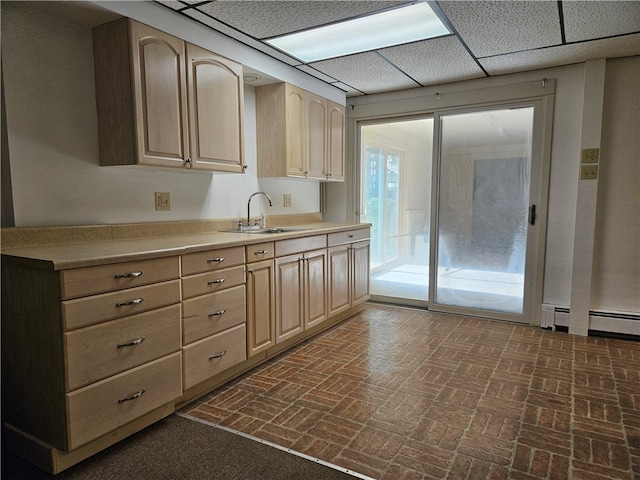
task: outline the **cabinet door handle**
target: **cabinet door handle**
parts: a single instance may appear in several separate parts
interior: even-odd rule
[[[227,352],[226,350],[221,352],[220,352],[213,355],[209,357],[209,360],[213,360],[214,359],[223,357]]]
[[[116,304],[116,307],[129,306],[137,305],[143,302],[144,299],[142,298],[137,298],[128,301],[122,302]]]
[[[225,257],[217,257],[215,258],[209,259],[208,258],[207,263],[222,262],[225,260]]]
[[[142,396],[145,392],[145,390],[143,389],[129,396],[122,398],[118,400],[118,403],[121,403],[134,400]]]
[[[221,310],[208,314],[209,318],[211,318],[215,316],[219,316],[223,315],[226,311],[226,309],[221,309]]]
[[[136,272],[131,272],[123,274],[117,274],[113,277],[117,279],[124,278],[135,278],[140,276],[144,273],[141,271],[134,271]]]
[[[141,344],[145,339],[145,337],[141,337],[126,343],[116,345],[118,349],[129,347]]]
[[[259,250],[255,252],[254,251],[254,255],[263,255],[268,253],[268,250]]]
[[[346,237],[350,238],[350,239],[355,237],[355,235],[351,234],[350,234]]]
[[[223,278],[221,279],[219,279],[211,281],[208,282],[208,285],[219,284],[220,284],[224,283],[225,279]]]

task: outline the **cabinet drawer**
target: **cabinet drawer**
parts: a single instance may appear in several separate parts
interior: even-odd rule
[[[63,300],[108,292],[180,278],[179,261],[178,256],[146,260],[65,270],[61,271],[61,296]]]
[[[246,322],[246,309],[245,286],[241,285],[233,288],[187,300],[183,302],[183,343],[188,344],[227,329]]]
[[[290,239],[277,241],[275,245],[275,251],[277,257],[289,255],[305,251],[309,251],[319,249],[326,248],[327,244],[327,235],[314,235],[314,236]]]
[[[68,330],[98,323],[135,314],[180,302],[180,279],[171,281],[109,293],[72,300],[62,301],[63,329]]]
[[[359,229],[354,229],[342,232],[339,232],[328,234],[328,246],[330,247],[341,244],[354,242],[367,239],[370,237],[369,228],[363,228]]]
[[[270,259],[274,257],[274,242],[268,242],[264,243],[256,244],[246,246],[246,259],[247,263],[250,263],[263,260]]]
[[[244,250],[243,246],[212,250],[187,254],[181,257],[182,267],[182,274],[183,276],[227,268],[245,263]]]
[[[75,330],[64,334],[65,351],[67,362],[66,369],[67,391],[73,390],[177,351],[181,349],[180,336],[180,304],[167,307]]]
[[[183,298],[185,299],[218,291],[240,285],[245,283],[245,265],[223,270],[184,277],[182,281]]]
[[[183,348],[184,362],[184,389],[188,389],[241,362],[246,360],[246,325],[242,324],[192,344]]]
[[[66,395],[68,415],[68,448],[72,450],[133,420],[181,396],[181,353],[176,353],[75,391]]]

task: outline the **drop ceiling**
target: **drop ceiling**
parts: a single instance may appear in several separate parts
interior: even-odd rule
[[[366,95],[583,62],[589,59],[622,57],[640,54],[640,1],[554,1],[458,1],[438,0],[430,3],[453,33],[447,36],[390,47],[306,64],[266,44],[265,40],[278,36],[365,15],[415,2],[374,0],[362,1],[343,1],[315,0],[309,1],[239,0],[193,1],[154,0],[175,12],[207,26],[344,91],[347,96]]]

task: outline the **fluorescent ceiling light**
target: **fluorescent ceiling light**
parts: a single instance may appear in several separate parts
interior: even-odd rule
[[[392,9],[387,11],[275,38],[266,41],[271,45],[307,63],[325,59],[407,43],[445,35],[452,33],[444,25],[427,2],[419,2],[408,6]]]

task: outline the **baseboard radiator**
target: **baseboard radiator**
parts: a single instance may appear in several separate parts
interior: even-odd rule
[[[604,332],[617,334],[637,336],[640,337],[640,314],[623,312],[590,311],[589,331]],[[569,308],[561,306],[546,304],[542,304],[541,327],[546,328],[565,327],[569,328]]]

